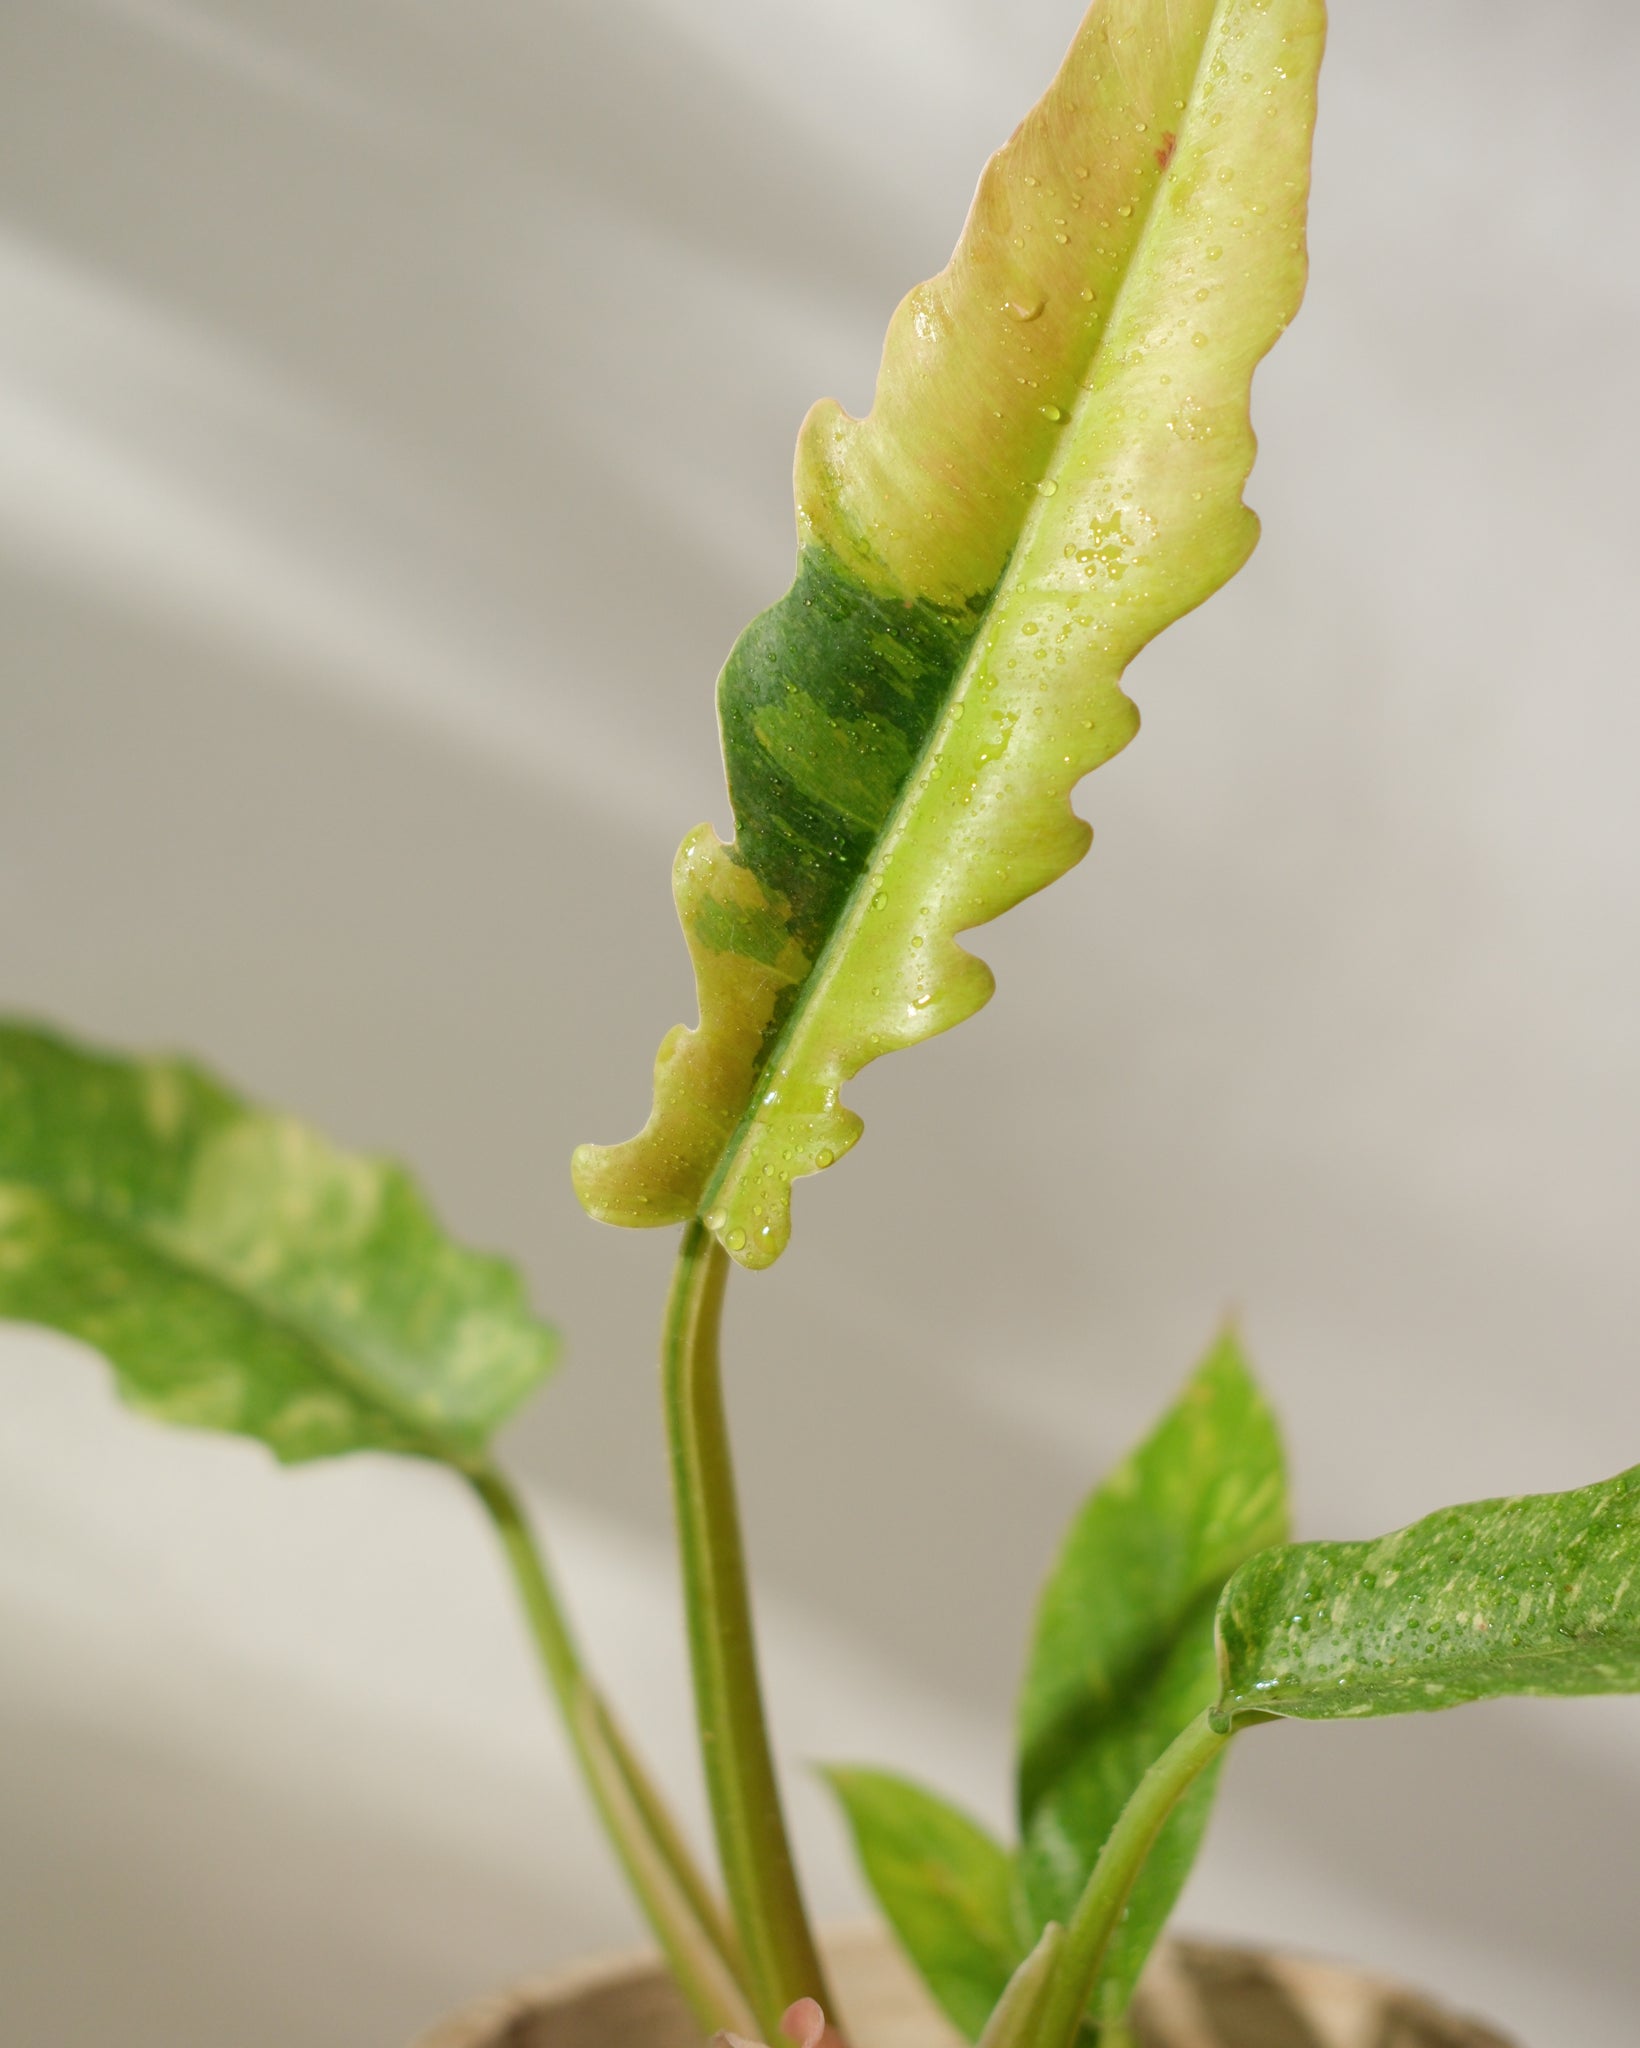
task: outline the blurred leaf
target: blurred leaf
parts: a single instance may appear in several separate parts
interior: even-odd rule
[[[1212,1614],[1222,1585],[1239,1564],[1287,1533],[1286,1485],[1280,1435],[1232,1334],[1225,1333],[1148,1440],[1096,1490],[1074,1523],[1042,1597],[1021,1700],[1019,1785],[1024,1895],[1036,1926],[1068,1921],[1106,1838],[1143,1775],[1177,1736],[1216,1696]],[[1102,2017],[1117,2017],[1192,1865],[1210,1808],[1217,1771],[1209,1771],[1181,1801],[1149,1855],[1108,1958],[1094,2010]]]
[[[1063,1943],[1063,1928],[1051,1923],[1011,1976],[979,2038],[979,2048],[1035,2048],[1044,1999]]]
[[[1560,1494],[1493,1500],[1447,1508],[1376,1542],[1299,1544],[1269,1551],[1241,1567],[1227,1586],[1217,1612],[1221,1687],[1216,1719],[1223,1723],[1248,1713],[1312,1719],[1351,1718],[1434,1710],[1505,1695],[1581,1695],[1640,1691],[1640,1467],[1607,1482]]]
[[[738,1261],[767,1266],[788,1241],[791,1181],[831,1165],[862,1129],[839,1091],[869,1060],[955,1025],[988,1000],[993,977],[957,940],[1064,873],[1092,838],[1069,801],[1077,782],[1127,743],[1138,720],[1119,678],[1144,644],[1233,575],[1255,545],[1257,522],[1240,497],[1255,454],[1247,402],[1252,372],[1298,306],[1322,0],[1097,0],[1048,92],[986,168],[957,253],[940,277],[912,291],[892,318],[871,413],[856,421],[827,401],[804,424],[797,457],[798,571],[790,593],[748,627],[723,670],[718,701],[737,836],[728,848],[705,826],[685,840],[674,875],[678,909],[695,968],[701,1023],[663,1041],[650,1122],[629,1144],[578,1150],[575,1185],[588,1211],[612,1223],[661,1225],[700,1215]]]
[[[887,1920],[940,2006],[969,2040],[977,2040],[1026,1951],[1014,1918],[1012,1857],[976,1823],[931,1792],[890,1773],[851,1767],[831,1767],[824,1773],[846,1811],[862,1867]]]
[[[507,1264],[460,1249],[444,1235],[408,1175],[397,1166],[340,1152],[302,1123],[249,1106],[195,1066],[177,1059],[125,1059],[89,1052],[44,1029],[0,1024],[0,1316],[47,1325],[92,1345],[111,1361],[124,1399],[161,1420],[257,1437],[288,1463],[372,1447],[472,1464],[495,1429],[551,1369],[558,1339],[530,1313],[519,1278]]]

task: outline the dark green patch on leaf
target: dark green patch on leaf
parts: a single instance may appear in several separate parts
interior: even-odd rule
[[[790,906],[790,932],[813,958],[862,870],[948,695],[976,631],[978,617],[874,593],[819,547],[803,550],[792,589],[745,628],[725,667],[717,689],[727,774],[737,824],[736,857],[753,869],[769,896]]]

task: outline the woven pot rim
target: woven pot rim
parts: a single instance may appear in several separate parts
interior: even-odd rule
[[[1160,1943],[1137,2007],[1137,2048],[1272,2048],[1299,2048],[1301,2033],[1309,2029],[1314,2048],[1516,2048],[1505,2036],[1385,1974],[1312,1954],[1249,1943],[1174,1936]],[[622,2002],[655,2009],[654,2048],[671,2048],[695,2038],[653,1949],[633,1948],[595,1954],[477,1999],[419,2038],[412,2048],[530,2048],[546,2038],[554,2014],[578,2042],[594,2037],[587,2016],[609,2005],[612,2038],[619,2034]],[[943,2042],[959,2048],[958,2037],[938,2018],[881,1923],[859,1919],[823,1929],[823,1945],[844,1981],[845,2003],[868,2012],[885,1988],[897,2019],[916,2007],[915,2048]],[[1282,1999],[1284,2012],[1302,2011],[1299,2031],[1284,2023],[1265,2034],[1246,2009],[1262,1995]],[[1241,2018],[1218,2016],[1239,2005]]]

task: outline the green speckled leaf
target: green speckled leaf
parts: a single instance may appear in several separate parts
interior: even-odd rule
[[[1021,1877],[1035,1927],[1069,1919],[1104,1841],[1141,1778],[1172,1741],[1216,1696],[1213,1614],[1220,1590],[1237,1566],[1287,1535],[1286,1478],[1280,1434],[1232,1333],[1226,1332],[1149,1438],[1095,1491],[1073,1525],[1041,1600],[1020,1705]],[[1108,1958],[1094,2006],[1101,2016],[1119,2017],[1194,1861],[1211,1807],[1217,1772],[1209,1770],[1176,1808],[1145,1864]]]
[[[531,1315],[518,1277],[506,1263],[462,1250],[446,1237],[402,1168],[341,1153],[302,1123],[249,1106],[195,1066],[176,1059],[123,1059],[87,1051],[44,1029],[0,1024],[0,1316],[56,1328],[100,1350],[113,1364],[121,1393],[134,1406],[164,1421],[258,1437],[289,1463],[371,1447],[472,1463],[494,1430],[552,1367],[557,1338]]]
[[[854,1767],[833,1767],[825,1772],[847,1815],[862,1868],[890,1926],[937,2002],[967,2039],[976,2042],[1027,1950],[1014,1915],[1014,1857],[977,1824],[933,1793],[891,1773]]]
[[[986,169],[953,262],[896,311],[867,418],[822,403],[803,426],[796,466],[799,562],[792,590],[745,631],[719,680],[719,708],[737,837],[727,848],[704,826],[684,842],[673,883],[698,986],[700,1023],[663,1041],[649,1124],[627,1145],[579,1148],[575,1184],[590,1213],[619,1224],[668,1224],[699,1214],[738,1261],[766,1266],[788,1241],[791,1181],[833,1164],[861,1131],[839,1091],[871,1059],[957,1024],[989,999],[992,976],[958,941],[1080,860],[1092,836],[1069,802],[1076,783],[1127,743],[1138,720],[1119,678],[1144,644],[1233,575],[1255,545],[1256,521],[1240,496],[1255,453],[1247,405],[1252,371],[1296,310],[1304,281],[1304,213],[1323,0],[1096,0],[1049,92]]]
[[[1640,1467],[1609,1481],[1562,1494],[1492,1500],[1450,1508],[1373,1543],[1309,1543],[1271,1550],[1241,1567],[1224,1590],[1217,1621],[1221,1686],[1216,1719],[1222,1725],[1246,1713],[1325,1720],[1427,1711],[1505,1695],[1575,1695],[1640,1692]]]

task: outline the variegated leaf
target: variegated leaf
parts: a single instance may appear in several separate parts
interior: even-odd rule
[[[745,631],[719,680],[719,705],[737,838],[727,847],[705,826],[685,841],[673,879],[698,985],[700,1023],[664,1040],[649,1124],[627,1145],[579,1148],[575,1184],[591,1214],[626,1225],[678,1222],[698,1213],[743,1265],[768,1265],[788,1241],[791,1182],[839,1159],[862,1128],[839,1091],[869,1060],[956,1024],[988,1000],[991,972],[957,940],[1065,872],[1092,838],[1069,801],[1076,782],[1128,742],[1138,717],[1119,680],[1136,652],[1243,564],[1258,528],[1241,495],[1255,453],[1247,406],[1252,371],[1297,308],[1305,275],[1304,216],[1323,0],[1096,0],[1047,94],[985,170],[960,246],[946,272],[912,292],[892,319],[871,414],[858,421],[826,402],[805,423],[797,456],[798,570],[792,590]]]
[[[174,1058],[126,1059],[90,1052],[47,1030],[0,1024],[0,1316],[47,1325],[84,1341],[109,1358],[126,1401],[161,1420],[257,1437],[288,1463],[368,1448],[413,1453],[467,1466],[478,1459],[489,1436],[552,1367],[558,1339],[531,1314],[518,1276],[505,1262],[467,1252],[446,1238],[409,1176],[395,1164],[344,1154],[304,1124],[248,1105],[194,1065]]]
[[[1426,1711],[1510,1695],[1570,1696],[1640,1692],[1640,1470],[1639,1466],[1608,1481],[1564,1493],[1489,1500],[1443,1509],[1400,1531],[1372,1542],[1307,1543],[1271,1549],[1241,1565],[1224,1590],[1216,1618],[1221,1692],[1215,1716],[1226,1728],[1244,1715],[1333,1720]]]

